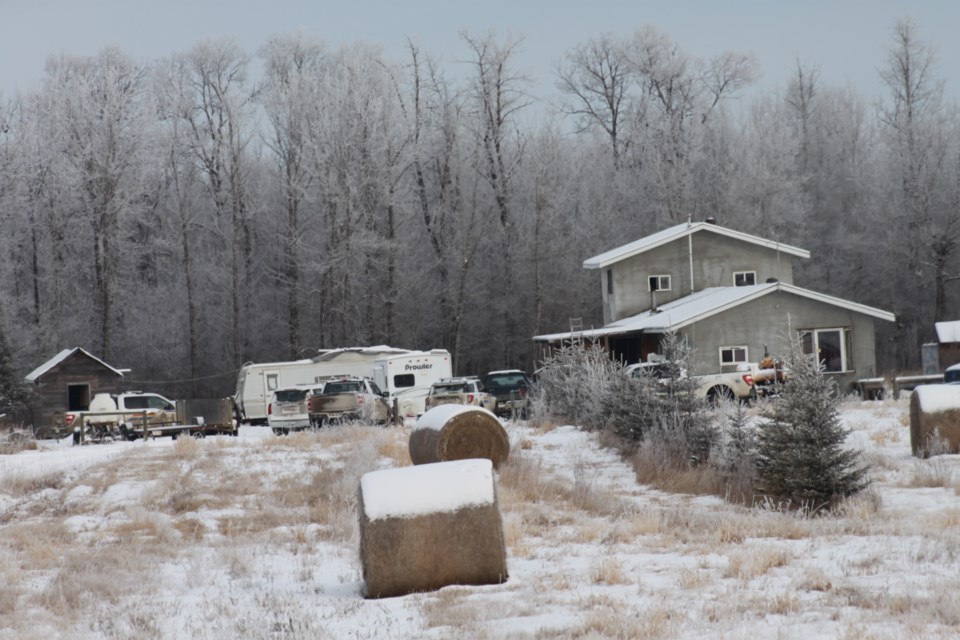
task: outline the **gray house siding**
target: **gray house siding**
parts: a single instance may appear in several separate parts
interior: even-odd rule
[[[672,290],[657,292],[656,305],[664,304],[709,287],[734,286],[734,272],[755,271],[757,284],[773,279],[793,285],[793,256],[784,254],[732,238],[701,232],[692,234],[693,276],[693,290],[690,281],[691,265],[689,244],[686,237],[623,260],[601,270],[602,300],[605,324],[646,311],[651,308],[652,297],[648,287],[649,277],[657,275],[670,275]],[[612,278],[612,294],[609,285],[608,278]]]
[[[721,347],[748,346],[748,361],[757,362],[764,358],[764,347],[773,357],[781,357],[789,350],[789,336],[805,330],[840,328],[850,332],[850,351],[847,355],[848,371],[834,374],[842,390],[850,391],[857,379],[875,377],[875,330],[873,317],[781,291],[744,304],[681,329],[680,333],[686,337],[695,351],[695,372],[700,373],[712,373],[720,370],[719,351]]]

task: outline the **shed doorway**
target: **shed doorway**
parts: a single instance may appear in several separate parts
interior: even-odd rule
[[[90,401],[90,388],[89,384],[68,384],[68,411],[84,411],[89,409]]]

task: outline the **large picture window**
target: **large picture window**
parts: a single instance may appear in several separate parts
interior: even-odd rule
[[[815,354],[826,372],[842,372],[851,370],[849,361],[850,357],[849,332],[842,328],[831,328],[802,331],[801,336],[802,349],[805,354],[811,355]]]

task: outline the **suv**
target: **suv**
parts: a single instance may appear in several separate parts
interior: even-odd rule
[[[310,426],[309,411],[309,397],[322,393],[324,386],[321,382],[314,385],[306,385],[281,388],[274,391],[271,395],[267,409],[267,423],[276,435],[284,435],[293,430],[300,430]]]
[[[446,378],[432,384],[428,395],[425,400],[426,410],[444,404],[461,404],[481,407],[495,413],[498,399],[492,394],[485,392],[479,379],[475,377],[457,377],[455,378]]]
[[[526,373],[520,370],[502,370],[490,372],[484,376],[482,383],[485,390],[497,398],[496,413],[503,416],[518,416],[525,419],[528,414],[529,403],[528,392],[532,385]]]

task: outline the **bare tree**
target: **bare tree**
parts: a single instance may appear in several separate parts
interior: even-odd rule
[[[692,167],[696,160],[703,129],[721,102],[752,82],[755,76],[755,62],[752,56],[730,52],[721,54],[706,62],[688,56],[661,30],[649,26],[637,32],[630,50],[633,71],[637,74],[646,99],[644,108],[635,110],[634,128],[650,138],[653,180],[669,222],[681,222],[691,215]]]
[[[304,236],[301,219],[301,207],[315,176],[309,169],[306,157],[307,133],[310,106],[318,96],[317,87],[325,54],[321,44],[298,35],[272,38],[260,52],[266,66],[266,80],[261,97],[270,127],[270,134],[265,141],[275,160],[286,218],[283,233],[283,265],[281,283],[286,289],[287,305],[288,344],[290,357],[294,360],[303,350],[301,320],[302,243]]]
[[[575,47],[557,69],[559,89],[571,98],[572,103],[565,107],[565,112],[575,118],[579,125],[578,134],[597,126],[603,130],[609,140],[614,168],[619,168],[622,147],[625,143],[622,131],[627,105],[629,87],[633,81],[633,73],[627,53],[627,44],[608,34],[588,41]]]
[[[230,256],[229,315],[231,319],[231,359],[237,367],[244,361],[245,340],[244,325],[244,310],[249,301],[244,292],[252,286],[251,261],[253,249],[246,163],[247,146],[252,136],[250,112],[256,92],[247,82],[248,57],[231,41],[207,41],[174,58],[166,75],[166,91],[171,92],[183,107],[179,112],[189,132],[189,148],[205,177],[207,191],[214,206]]]
[[[111,356],[114,326],[121,310],[116,304],[121,247],[119,234],[122,216],[130,213],[142,194],[134,173],[139,164],[136,158],[142,147],[143,120],[141,107],[144,96],[144,69],[115,49],[106,49],[96,57],[87,59],[62,57],[48,62],[47,88],[58,95],[58,133],[63,136],[63,149],[79,176],[85,209],[94,229],[92,250],[100,323],[99,349],[105,359]]]
[[[952,277],[948,273],[949,257],[956,248],[959,212],[955,208],[955,200],[943,199],[948,143],[942,101],[943,83],[934,76],[935,52],[919,39],[914,23],[908,19],[900,19],[894,24],[892,43],[887,56],[887,64],[879,73],[890,92],[890,100],[880,106],[880,121],[888,134],[891,168],[897,188],[891,195],[899,205],[901,218],[889,227],[897,230],[890,238],[890,251],[904,252],[905,265],[894,277],[900,298],[898,306],[906,332],[914,337],[903,342],[903,348],[911,353],[919,350],[920,343],[932,330],[932,320],[944,319],[945,287]],[[932,310],[924,301],[923,288],[932,285],[934,290]],[[901,353],[901,359],[913,358]]]

